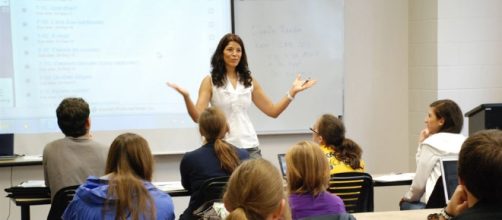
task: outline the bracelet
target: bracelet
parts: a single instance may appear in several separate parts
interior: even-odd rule
[[[439,214],[439,215],[443,216],[446,220],[449,220],[453,218],[453,216],[446,212],[446,208],[443,208]]]
[[[287,98],[291,101],[295,100],[294,99],[293,95],[292,97],[289,91],[287,91],[286,96],[287,94]]]

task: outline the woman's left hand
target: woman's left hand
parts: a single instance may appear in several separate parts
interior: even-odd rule
[[[300,74],[297,74],[297,75],[290,90],[290,94],[294,97],[297,93],[309,88],[313,86],[317,81],[318,80],[313,80],[309,78],[303,81]]]

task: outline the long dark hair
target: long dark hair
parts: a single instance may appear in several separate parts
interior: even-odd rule
[[[222,37],[212,57],[211,62],[212,69],[211,72],[212,83],[217,87],[221,87],[225,85],[226,73],[226,67],[223,56],[224,50],[227,45],[232,41],[238,43],[242,49],[242,53],[240,61],[236,68],[239,78],[239,82],[243,84],[246,88],[247,87],[251,86],[252,79],[250,69],[249,71],[248,65],[247,58],[243,41],[239,36],[235,34],[229,33]]]
[[[317,124],[318,133],[323,139],[327,147],[331,147],[335,152],[335,158],[343,162],[349,166],[354,169],[358,169],[362,168],[360,162],[362,154],[362,150],[359,145],[350,139],[345,137],[345,127],[342,121],[336,117],[330,114],[325,114],[320,117]]]
[[[109,181],[109,186],[107,198],[104,209],[106,211],[110,210],[113,206],[115,209],[115,219],[125,219],[129,217],[134,220],[142,219],[142,217],[146,219],[155,219],[155,204],[147,189],[145,187],[143,181],[151,181],[152,177],[154,160],[147,142],[144,138],[136,134],[130,133],[126,133],[120,135],[113,141],[109,150],[106,166],[105,173],[113,173]]]

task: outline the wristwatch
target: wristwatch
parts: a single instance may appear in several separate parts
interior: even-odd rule
[[[439,214],[439,215],[443,216],[444,219],[449,220],[453,218],[454,217],[446,212],[446,208],[442,208]]]

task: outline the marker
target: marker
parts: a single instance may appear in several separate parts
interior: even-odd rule
[[[309,79],[308,77],[306,81],[305,79],[305,81],[302,85],[302,87],[308,83],[310,79],[310,76]]]

